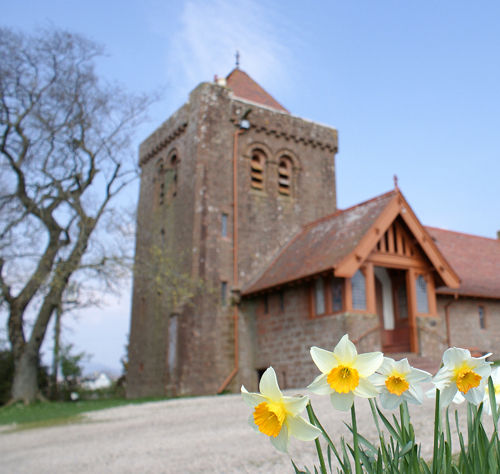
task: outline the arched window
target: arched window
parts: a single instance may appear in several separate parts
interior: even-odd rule
[[[292,177],[292,160],[287,156],[282,156],[279,161],[278,172],[278,177],[279,193],[285,195],[291,195]]]
[[[264,186],[264,174],[266,159],[266,155],[260,150],[255,150],[252,152],[251,165],[251,187],[255,189],[263,190]]]
[[[353,309],[364,310],[366,309],[366,287],[365,276],[360,269],[353,276],[351,280],[352,290],[352,305]]]
[[[177,189],[178,167],[178,159],[176,154],[173,154],[170,158],[170,168],[168,174],[167,172],[168,177],[166,179],[166,185],[169,189],[169,197],[175,197],[177,194]]]

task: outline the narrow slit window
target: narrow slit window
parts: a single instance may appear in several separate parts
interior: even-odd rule
[[[353,309],[362,310],[366,310],[366,287],[365,276],[360,269],[354,275],[351,280],[352,290],[352,305]]]
[[[227,304],[227,282],[223,281],[221,283],[221,306],[225,307]]]
[[[321,315],[325,313],[325,308],[324,285],[324,281],[321,277],[315,280],[314,287],[315,315]]]
[[[279,193],[285,195],[291,195],[292,170],[292,163],[290,158],[285,156],[281,158],[279,162],[278,173],[278,177]]]
[[[168,366],[171,373],[175,370],[177,363],[177,343],[178,321],[178,315],[174,314],[169,318],[168,333]]]
[[[252,154],[251,165],[251,187],[255,189],[263,190],[264,186],[264,177],[265,155],[261,151],[257,150]]]
[[[221,235],[223,238],[227,238],[228,236],[228,230],[227,225],[228,215],[226,214],[222,214],[221,223]]]
[[[484,308],[481,306],[479,306],[478,309],[479,321],[480,329],[486,329],[485,314]]]
[[[424,314],[429,312],[428,299],[427,283],[423,276],[420,274],[416,280],[416,285],[417,307],[417,312],[420,313],[424,313]]]

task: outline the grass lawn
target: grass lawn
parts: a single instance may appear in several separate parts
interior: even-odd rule
[[[129,404],[137,404],[152,401],[157,401],[165,398],[144,398],[135,400],[117,399],[94,400],[71,402],[38,402],[29,406],[18,404],[7,407],[0,407],[0,425],[8,425],[14,423],[22,425],[26,428],[40,426],[47,426],[61,424],[78,421],[78,415],[84,412],[104,409]]]

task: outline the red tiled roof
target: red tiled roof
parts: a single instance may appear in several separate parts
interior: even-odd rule
[[[266,288],[274,287],[328,270],[332,269],[353,251],[363,237],[368,231],[397,192],[392,191],[348,209],[336,213],[304,226],[295,236],[281,251],[260,277],[252,282],[243,290],[242,294],[246,295],[257,292]]]
[[[483,297],[500,298],[500,240],[471,235],[429,227],[424,227],[434,240],[439,250],[444,256],[461,280],[461,284],[459,290],[452,290],[443,286],[436,290],[440,293],[444,293]]]
[[[247,100],[257,103],[288,113],[290,112],[280,104],[260,86],[244,72],[237,68],[236,67],[227,77],[227,86],[231,88],[235,97],[241,98]]]

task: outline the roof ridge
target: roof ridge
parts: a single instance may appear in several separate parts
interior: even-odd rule
[[[432,226],[423,226],[427,229],[434,229],[440,231],[457,234],[480,239],[484,239],[489,240],[500,243],[500,239],[496,238],[481,236],[473,234],[451,230],[441,228]]]
[[[333,213],[303,225],[302,228],[304,229],[311,226],[318,224],[323,221],[330,219],[346,212],[351,211],[356,208],[392,194],[396,194],[398,191],[392,190],[390,191],[363,202],[357,204],[343,210],[339,209]]]

